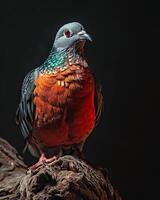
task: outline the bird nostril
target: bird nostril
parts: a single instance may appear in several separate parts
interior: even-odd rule
[[[79,32],[78,35],[83,35],[87,32],[83,30]]]

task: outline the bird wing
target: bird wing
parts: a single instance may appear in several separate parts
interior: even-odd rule
[[[95,104],[96,118],[95,127],[99,122],[104,106],[104,101],[102,93],[102,87],[96,80],[95,83]]]
[[[38,67],[28,73],[23,82],[22,86],[21,95],[21,99],[18,108],[16,112],[16,121],[17,123],[20,127],[22,133],[26,141],[28,141],[27,140],[31,134],[35,112],[35,106],[33,102],[34,95],[33,93],[35,88],[35,84],[34,83],[39,73]]]

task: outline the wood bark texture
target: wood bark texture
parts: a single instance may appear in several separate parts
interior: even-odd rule
[[[3,139],[0,139],[0,200],[66,200],[121,200],[121,198],[111,184],[109,180],[105,169],[96,168],[84,161],[69,155],[66,155],[57,159],[56,161],[49,163],[41,165],[38,169],[34,170],[30,170],[24,163],[22,158],[17,152],[8,142]]]

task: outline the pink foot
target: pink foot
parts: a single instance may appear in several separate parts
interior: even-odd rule
[[[45,160],[47,161],[44,162],[49,163],[50,163],[56,160],[58,158],[55,156],[52,157]]]
[[[54,156],[50,158],[46,158],[44,153],[42,153],[40,158],[38,162],[30,167],[31,170],[35,170],[39,167],[45,163],[50,163],[56,160],[57,158],[58,157]]]

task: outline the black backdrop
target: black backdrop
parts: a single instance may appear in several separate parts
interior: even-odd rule
[[[149,189],[152,184],[148,179],[156,175],[157,169],[152,165],[147,172],[146,167],[154,163],[152,159],[157,151],[158,141],[158,132],[155,127],[158,122],[156,115],[158,107],[157,106],[159,95],[159,83],[158,85],[159,74],[155,71],[160,63],[159,58],[159,37],[160,29],[158,5],[151,5],[147,2],[125,1],[73,1],[69,1],[54,1],[36,2],[28,3],[28,1],[6,1],[0,6],[1,11],[0,50],[1,61],[0,70],[0,136],[5,138],[21,152],[23,147],[23,139],[14,122],[15,113],[19,100],[20,90],[22,81],[27,72],[33,68],[42,64],[51,49],[55,34],[59,27],[65,23],[76,21],[82,23],[93,38],[93,43],[87,46],[87,57],[92,68],[103,87],[103,91],[105,100],[105,109],[100,123],[88,140],[85,146],[85,154],[88,160],[94,163],[108,168],[111,179],[114,184],[122,194],[124,198],[129,200],[149,197]],[[25,157],[26,162],[30,164],[35,160],[27,153]],[[144,166],[144,153],[147,152],[147,161]],[[152,97],[156,97],[155,101]],[[143,147],[147,147],[145,151]]]

